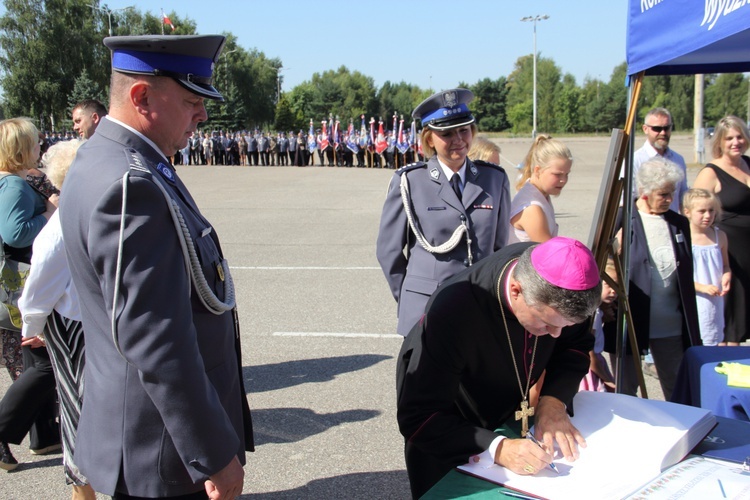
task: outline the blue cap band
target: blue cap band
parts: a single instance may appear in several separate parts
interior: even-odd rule
[[[449,118],[452,116],[458,116],[468,114],[470,114],[469,107],[465,104],[460,104],[456,106],[449,108],[440,108],[426,115],[422,116],[421,120],[423,125],[427,124],[434,120],[441,119]]]
[[[213,59],[192,56],[124,50],[117,50],[112,57],[112,68],[126,72],[147,73],[152,73],[156,70],[166,71],[183,74],[193,74],[202,77],[210,78],[212,74]]]

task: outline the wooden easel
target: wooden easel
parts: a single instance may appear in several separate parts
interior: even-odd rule
[[[602,277],[618,294],[618,316],[615,376],[617,388],[621,387],[622,373],[621,361],[625,358],[625,332],[627,332],[642,397],[648,398],[642,370],[638,346],[633,325],[632,314],[627,295],[629,280],[627,270],[621,263],[629,261],[629,245],[624,245],[624,255],[617,251],[614,237],[616,222],[621,200],[625,200],[623,204],[623,214],[629,213],[628,196],[623,197],[623,193],[632,193],[632,172],[626,168],[625,158],[632,158],[632,143],[631,138],[634,127],[637,101],[641,90],[644,72],[637,75],[632,82],[629,108],[624,130],[614,129],[612,135],[595,214],[595,219],[589,239],[589,245],[594,255]],[[620,283],[616,282],[603,271],[608,257],[613,259]],[[630,217],[622,216],[622,234],[630,236]]]

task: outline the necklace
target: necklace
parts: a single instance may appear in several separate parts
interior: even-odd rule
[[[515,421],[522,420],[522,429],[521,436],[524,437],[529,433],[528,418],[534,415],[534,407],[529,407],[528,399],[528,395],[530,387],[531,375],[533,369],[535,356],[539,337],[535,337],[528,377],[527,376],[525,391],[524,389],[518,366],[515,357],[510,334],[507,324],[506,318],[502,301],[501,287],[503,276],[511,263],[518,259],[514,259],[505,264],[498,278],[497,287],[497,296],[511,355],[516,376],[519,388],[522,398],[520,405],[520,410],[515,411]]]

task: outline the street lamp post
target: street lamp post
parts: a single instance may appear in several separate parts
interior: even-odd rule
[[[278,103],[280,99],[280,72],[283,70],[288,70],[291,68],[278,67],[277,70],[277,97],[276,102]]]
[[[108,30],[109,36],[113,36],[112,29],[112,13],[119,11],[122,11],[134,8],[134,6],[129,6],[121,8],[114,9],[110,9],[107,7],[101,7],[91,3],[91,7],[99,10],[106,13],[108,17]]]
[[[522,22],[533,22],[533,123],[532,138],[535,138],[537,134],[537,59],[536,36],[536,22],[548,19],[549,15],[536,15],[534,16],[527,16],[521,19]]]
[[[224,75],[225,82],[224,84],[226,88],[228,85],[228,75],[227,62],[225,58],[224,63]],[[239,49],[233,49],[233,50],[222,52],[222,53],[219,58],[221,61],[221,58],[226,56],[237,51]]]

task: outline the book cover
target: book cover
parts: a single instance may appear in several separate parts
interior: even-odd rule
[[[717,424],[709,433],[704,440],[699,443],[692,453],[706,457],[724,460],[741,464],[746,463],[750,464],[750,429],[750,422],[743,421],[716,416]]]

